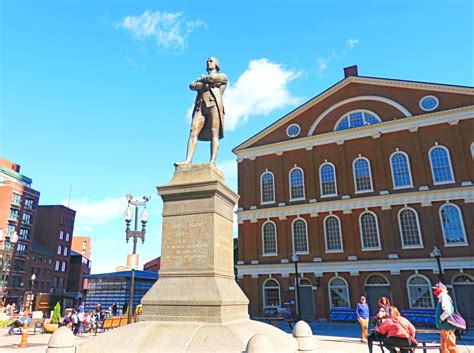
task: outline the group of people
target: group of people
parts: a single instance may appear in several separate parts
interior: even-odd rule
[[[95,311],[85,312],[83,303],[76,309],[66,310],[65,317],[59,326],[65,326],[71,329],[74,335],[82,334],[89,332],[95,332],[96,329],[104,319],[104,314],[100,304],[97,305]]]
[[[372,353],[373,343],[375,341],[381,342],[382,353],[384,346],[390,353],[395,352],[395,347],[400,348],[400,352],[407,353],[412,351],[411,347],[417,347],[416,334],[416,329],[406,318],[402,317],[397,307],[391,305],[390,300],[385,297],[381,297],[378,301],[378,308],[374,320],[374,331],[369,334],[368,329],[369,325],[370,311],[365,296],[361,296],[360,301],[357,305],[356,310],[357,318],[361,328],[361,341],[368,344],[369,353]],[[455,331],[455,327],[449,324],[446,320],[454,313],[454,304],[447,291],[446,287],[443,283],[439,282],[433,287],[433,293],[437,297],[438,301],[435,312],[436,320],[436,326],[440,331],[440,339],[441,353],[457,353]]]

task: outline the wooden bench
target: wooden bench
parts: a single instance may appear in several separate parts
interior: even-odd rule
[[[127,325],[127,317],[123,316],[124,317],[117,317],[105,318],[101,326],[102,331],[107,331],[107,330],[116,328],[122,326]],[[136,321],[135,317],[132,317],[132,323],[135,323]]]
[[[441,352],[441,347],[439,344],[429,341],[431,342],[418,342],[418,345],[415,347],[392,347],[394,348],[396,352],[401,352],[402,349],[416,351],[422,350],[424,352],[422,353],[426,353],[429,351],[437,351]]]

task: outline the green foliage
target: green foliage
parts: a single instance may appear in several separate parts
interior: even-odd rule
[[[53,315],[51,321],[52,324],[59,324],[59,322],[61,318],[61,307],[59,302],[58,301],[54,307],[54,310]]]

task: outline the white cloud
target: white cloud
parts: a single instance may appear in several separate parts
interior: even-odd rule
[[[320,57],[316,59],[317,67],[317,73],[320,74],[326,70],[332,62],[345,56],[359,43],[359,39],[357,38],[351,38],[347,40],[345,44],[345,48],[338,52],[334,50],[328,55],[324,57]]]
[[[118,26],[129,31],[139,40],[154,39],[158,47],[166,49],[184,49],[187,45],[187,40],[191,32],[195,29],[201,27],[207,27],[206,23],[200,20],[191,21],[187,21],[181,12],[173,13],[156,11],[152,12],[148,10],[144,12],[141,16],[127,16]]]
[[[76,232],[81,231],[88,232],[92,230],[92,227],[105,224],[116,218],[121,217],[127,205],[126,199],[123,196],[118,198],[108,198],[97,201],[92,201],[87,198],[64,200],[61,203],[71,208],[76,211],[75,228]]]
[[[287,87],[287,84],[302,74],[293,70],[285,70],[281,65],[269,61],[268,59],[262,58],[263,59],[253,60],[249,63],[248,67],[238,79],[234,85],[229,85],[225,93],[224,98],[226,113],[225,129],[230,131],[235,129],[239,125],[245,124],[250,116],[261,115],[267,115],[276,109],[291,105],[295,105],[299,103],[300,99],[292,96]]]
[[[218,164],[218,169],[222,171],[224,173],[226,184],[227,186],[237,193],[238,189],[237,184],[237,162],[234,158],[229,160],[225,160]]]
[[[355,46],[356,45],[358,44],[359,40],[360,39],[354,38],[350,38],[346,43],[346,45],[348,49],[348,50],[352,50]]]

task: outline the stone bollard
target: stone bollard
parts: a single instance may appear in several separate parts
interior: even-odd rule
[[[298,343],[298,353],[316,353],[316,347],[312,331],[309,325],[304,321],[298,321],[295,325],[293,331],[293,335]]]
[[[64,326],[54,332],[49,341],[48,346],[46,353],[75,353],[75,338],[71,330]]]
[[[254,334],[256,335],[252,336],[247,345],[246,349],[246,353],[274,353],[275,351],[273,346],[269,339],[264,335],[262,334]]]

